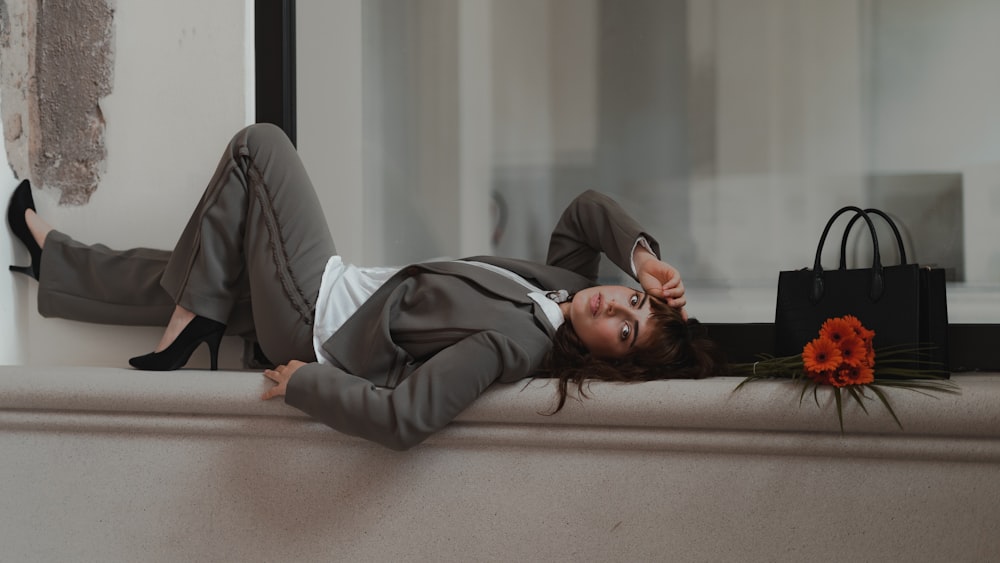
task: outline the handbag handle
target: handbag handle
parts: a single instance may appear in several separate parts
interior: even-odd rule
[[[903,265],[907,264],[905,249],[900,232],[895,223],[885,212],[875,208],[868,208],[863,211],[868,214],[875,214],[883,218],[892,230],[896,240],[900,258],[900,264]],[[839,268],[842,270],[846,269],[846,251],[848,236],[855,223],[861,217],[858,215],[854,215],[846,227],[842,238],[840,260]]]
[[[872,302],[878,301],[884,293],[884,278],[877,236],[874,225],[867,213],[857,206],[845,206],[836,212],[828,221],[821,236],[814,261],[813,276],[813,285],[810,299],[814,304],[822,298],[824,292],[823,271],[821,263],[822,250],[830,229],[837,218],[845,212],[852,211],[856,213],[855,218],[859,217],[863,218],[869,227],[874,247],[872,271],[872,279],[869,296]]]

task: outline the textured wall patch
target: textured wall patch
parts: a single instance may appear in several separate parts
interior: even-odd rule
[[[29,156],[32,132],[38,129],[30,124],[31,118],[37,118],[37,90],[34,76],[35,12],[36,2],[20,0],[0,0],[0,100],[5,146],[8,160],[16,177],[23,178],[32,176]]]
[[[31,177],[36,186],[61,190],[60,204],[85,204],[98,185],[105,164],[106,152],[104,138],[105,124],[99,101],[111,92],[113,81],[113,0],[86,2],[4,0],[0,12],[0,78],[2,82],[2,110],[5,142],[9,161],[17,177]]]

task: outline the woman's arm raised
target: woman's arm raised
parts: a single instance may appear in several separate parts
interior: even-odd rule
[[[632,274],[631,259],[637,240],[641,237],[647,241],[654,254],[660,253],[657,241],[642,228],[617,202],[605,195],[589,189],[578,196],[567,206],[551,235],[546,263],[573,271],[596,282],[601,252],[626,273]]]

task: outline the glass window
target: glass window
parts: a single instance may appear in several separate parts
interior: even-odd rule
[[[361,4],[361,31],[365,206],[377,218],[365,223],[365,238],[377,242],[371,258],[390,263],[485,252],[543,260],[549,231],[564,205],[583,189],[596,188],[615,197],[660,240],[664,258],[682,270],[696,315],[713,322],[771,321],[778,271],[811,266],[822,227],[834,211],[847,204],[880,207],[895,217],[902,228],[910,260],[947,268],[953,323],[1000,321],[1000,226],[993,219],[1000,211],[1000,74],[992,58],[1000,49],[1000,3],[989,0],[455,0],[409,2],[367,0]],[[872,258],[868,238],[852,235],[847,246],[850,264],[865,264]],[[824,264],[836,265],[840,236],[828,243]],[[602,270],[607,282],[621,277],[612,267]],[[885,245],[887,262],[897,258]],[[309,117],[299,115],[300,130]]]

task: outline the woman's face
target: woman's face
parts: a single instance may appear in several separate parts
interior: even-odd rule
[[[570,302],[564,303],[563,313],[582,342],[594,356],[603,359],[612,359],[625,357],[633,351],[641,348],[649,337],[651,326],[647,327],[650,314],[650,306],[646,293],[623,286],[597,286],[578,291]]]

